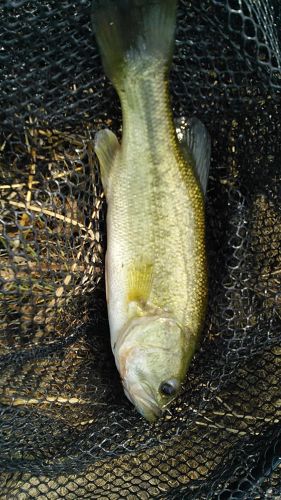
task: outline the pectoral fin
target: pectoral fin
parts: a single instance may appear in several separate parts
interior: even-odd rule
[[[143,304],[148,300],[152,285],[153,265],[147,262],[142,262],[140,263],[135,263],[130,266],[128,270],[128,293],[127,297],[128,303],[135,302]]]
[[[194,117],[188,120],[182,118],[176,122],[176,129],[180,145],[184,156],[187,162],[189,162],[191,157],[193,158],[195,165],[195,169],[203,191],[205,195],[208,181],[211,152],[211,142],[209,134],[203,123],[197,118]]]
[[[105,194],[107,193],[109,178],[110,174],[111,166],[117,153],[120,148],[120,145],[116,136],[111,130],[107,129],[102,129],[96,133],[94,141],[94,149],[99,161],[100,165],[101,178]]]

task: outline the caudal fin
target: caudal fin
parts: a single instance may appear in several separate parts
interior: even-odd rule
[[[114,84],[118,86],[126,77],[129,71],[138,71],[145,62],[150,62],[154,59],[162,63],[168,69],[172,59],[176,18],[176,6],[177,0],[94,0],[92,4],[92,22],[96,38],[99,46],[105,72]]]

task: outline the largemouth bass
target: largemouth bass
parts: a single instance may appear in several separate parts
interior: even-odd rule
[[[95,150],[99,160],[102,180],[107,202],[107,248],[105,269],[107,301],[112,348],[126,395],[147,420],[154,421],[178,394],[184,381],[203,326],[207,297],[207,272],[205,246],[204,199],[210,159],[210,139],[204,126],[198,119],[191,119],[188,127],[181,128],[180,142],[177,136],[170,104],[168,76],[172,58],[176,20],[176,0],[95,0],[93,4],[92,21],[105,72],[114,85],[121,102],[123,122],[122,141],[121,146],[114,133],[107,129],[99,131],[95,138]]]

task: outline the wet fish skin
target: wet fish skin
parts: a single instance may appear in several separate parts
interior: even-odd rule
[[[171,61],[174,39],[176,2],[172,0],[135,0],[93,2],[93,23],[104,66],[116,89],[121,102],[123,123],[122,142],[120,146],[113,133],[107,130],[99,131],[95,139],[95,149],[100,162],[101,174],[108,207],[107,218],[106,288],[112,348],[126,395],[148,421],[155,421],[179,392],[200,337],[207,303],[207,270],[205,238],[204,194],[199,180],[200,170],[208,169],[208,156],[197,165],[193,152],[198,158],[198,149],[206,147],[206,141],[197,133],[197,152],[185,144],[184,148],[179,144],[171,110],[168,75]],[[136,30],[127,36],[121,15],[125,11],[132,21],[138,20]],[[152,19],[159,19],[159,25],[152,28]],[[163,32],[169,41],[163,44]],[[169,394],[162,393],[165,386]],[[163,26],[170,27],[165,32]],[[130,4],[130,13],[126,10]]]

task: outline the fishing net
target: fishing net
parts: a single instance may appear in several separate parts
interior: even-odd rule
[[[249,499],[281,498],[281,343],[281,244],[281,176],[280,169],[281,145],[280,95],[281,91],[281,8],[279,0],[182,0],[179,4],[175,55],[170,79],[174,118],[198,116],[206,125],[212,138],[212,162],[206,203],[209,270],[209,306],[200,349],[193,361],[183,393],[163,419],[152,425],[146,423],[124,396],[110,347],[104,288],[105,202],[92,142],[96,131],[106,125],[121,136],[121,115],[119,102],[109,81],[105,78],[90,24],[90,1],[43,1],[2,0],[0,10],[0,353],[1,382],[0,411],[1,499],[151,499]]]

